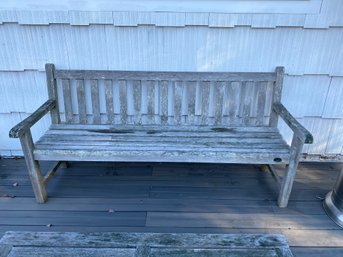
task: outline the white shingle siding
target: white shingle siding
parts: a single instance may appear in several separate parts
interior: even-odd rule
[[[339,118],[343,119],[343,77],[334,77],[331,82],[328,93],[326,99],[325,106],[322,117],[325,118]],[[343,70],[343,66],[341,66],[342,68]],[[343,135],[342,133],[342,137],[343,139]]]
[[[0,72],[0,83],[1,87],[0,100],[0,113],[6,114],[10,113],[19,112],[31,113],[35,111],[40,105],[46,101],[48,96],[47,92],[46,81],[44,72],[30,71],[24,72]]]
[[[343,0],[324,0],[320,13],[247,14],[241,13],[208,13],[121,11],[31,10],[0,10],[0,155],[21,155],[19,140],[8,139],[8,130],[19,121],[31,113],[47,99],[44,65],[48,62],[53,63],[59,68],[70,69],[137,70],[194,71],[273,71],[276,66],[285,66],[286,72],[282,101],[287,107],[314,135],[314,144],[304,148],[305,153],[326,155],[343,153],[343,48],[339,42],[343,42]],[[32,129],[35,139],[48,128],[49,117]],[[290,143],[291,133],[284,123],[280,122],[279,127]]]
[[[323,112],[326,101],[325,97],[328,93],[331,77],[323,75],[306,75],[302,76],[286,76],[284,80],[284,84],[282,96],[282,102],[287,108],[296,118],[309,117],[321,117]]]
[[[15,10],[0,10],[0,24],[7,22],[7,23],[12,22],[18,22],[17,13]]]
[[[165,70],[222,71],[272,71],[277,65],[284,65],[289,75],[317,74],[335,76],[343,76],[342,62],[343,58],[343,51],[341,45],[337,42],[343,42],[343,29],[337,28],[318,30],[295,28],[258,29],[246,27],[224,28],[212,28],[201,26],[171,27],[140,26],[136,27],[117,27],[109,25],[69,26],[71,25],[25,26],[13,24],[2,24],[0,28],[0,41],[4,47],[1,52],[0,71],[8,71],[29,69],[36,70],[44,70],[44,63],[49,62],[55,63],[58,68],[112,69],[151,70],[161,69]]]
[[[341,152],[342,154],[343,152],[343,119],[335,119],[329,132],[329,138],[326,147],[325,153],[328,154],[336,154]]]

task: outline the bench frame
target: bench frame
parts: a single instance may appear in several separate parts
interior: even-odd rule
[[[19,138],[20,140],[26,163],[36,199],[38,203],[44,203],[47,199],[47,193],[45,187],[54,174],[61,165],[67,166],[67,162],[63,161],[59,161],[55,163],[50,171],[43,178],[40,167],[39,161],[34,159],[34,145],[31,133],[31,127],[43,117],[50,112],[51,116],[52,124],[60,124],[58,103],[57,102],[57,86],[55,76],[56,72],[53,64],[46,64],[46,74],[48,87],[49,99],[32,114],[10,130],[9,135],[12,138]],[[281,187],[278,199],[278,205],[281,207],[286,207],[289,199],[298,164],[302,154],[303,144],[312,144],[313,140],[311,133],[302,126],[287,110],[281,103],[281,96],[284,72],[284,67],[276,67],[276,78],[273,99],[272,111],[270,119],[270,127],[277,127],[278,119],[280,116],[293,132],[293,137],[290,149],[290,157],[286,172],[281,184]],[[92,73],[106,73],[110,75],[111,71],[72,71],[75,76],[81,72],[89,72],[88,78],[92,78]],[[252,78],[256,75],[260,75],[263,73],[244,73]],[[227,73],[228,75],[237,76],[238,73]],[[61,75],[64,71],[60,70],[56,71]],[[151,76],[157,76],[163,73],[156,73]],[[212,73],[203,73],[205,77],[206,74],[211,75]],[[186,75],[192,73],[183,73]]]

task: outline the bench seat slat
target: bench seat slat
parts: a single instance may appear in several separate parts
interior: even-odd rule
[[[273,158],[280,158],[283,160],[279,163],[289,163],[289,153],[274,153],[230,152],[211,152],[211,153],[199,151],[154,151],[150,150],[144,151],[133,151],[111,150],[74,150],[60,150],[53,149],[49,150],[34,150],[34,155],[36,160],[62,160],[60,159],[71,161],[114,161],[147,162],[178,162],[211,163],[244,163],[263,164],[274,163]]]
[[[157,140],[149,142],[125,142],[123,141],[119,142],[97,141],[87,140],[89,141],[49,141],[41,142],[37,143],[35,149],[47,149],[51,148],[58,149],[70,149],[74,148],[79,149],[86,148],[97,148],[101,149],[105,147],[107,150],[112,149],[137,149],[141,150],[158,149],[165,149],[167,150],[174,149],[182,151],[186,151],[188,149],[198,149],[211,152],[212,151],[247,151],[254,152],[256,148],[258,152],[268,152],[272,151],[277,152],[289,152],[289,149],[281,144],[244,143],[246,144],[238,143],[222,143],[218,142],[206,143],[201,143],[195,142],[191,143],[187,142],[187,146],[183,141],[167,142],[161,142]]]
[[[97,125],[89,124],[91,125],[75,124],[65,124],[52,124],[50,127],[51,130],[109,130],[114,129],[123,130],[146,131],[156,130],[167,131],[182,131],[205,132],[209,132],[218,131],[223,132],[227,131],[242,132],[263,132],[267,133],[272,132],[279,134],[279,130],[274,127],[234,127],[212,126],[172,126],[148,125],[144,126],[128,125]]]
[[[88,140],[97,141],[120,142],[122,141],[127,142],[149,142],[155,139],[151,136],[144,134],[138,135],[134,134],[130,134],[130,136],[124,135],[86,135],[64,134],[47,134],[39,140],[39,142],[52,141],[50,140],[61,141],[90,141]],[[284,143],[284,141],[278,137],[231,137],[207,137],[201,136],[193,137],[189,136],[177,137],[179,138],[162,136],[158,138],[160,142],[176,142],[191,143],[195,141],[195,140],[200,143],[211,143],[220,141],[222,143],[258,143],[271,144]]]
[[[149,137],[156,137],[160,138],[161,137],[172,138],[176,137],[183,138],[193,138],[194,140],[200,137],[206,139],[210,140],[212,138],[264,138],[267,140],[271,138],[275,138],[277,139],[281,137],[275,133],[260,133],[246,132],[228,133],[202,132],[193,132],[181,133],[177,131],[153,131],[155,130],[147,131],[139,131],[121,130],[117,130],[117,132],[111,131],[111,132],[99,130],[92,130],[88,131],[84,130],[67,130],[63,131],[59,130],[52,130],[45,133],[48,135],[80,135],[80,136],[84,135],[93,136],[105,135],[114,137],[119,136],[125,136],[132,135],[139,136],[143,137],[149,135]]]

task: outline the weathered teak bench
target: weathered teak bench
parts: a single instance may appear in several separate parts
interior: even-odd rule
[[[281,66],[276,68],[276,72],[266,73],[187,72],[100,71],[82,70],[55,70],[54,64],[46,64],[46,70],[49,100],[30,116],[14,127],[10,132],[10,137],[19,137],[37,201],[41,204],[47,200],[45,186],[63,161],[177,162],[269,164],[288,164],[287,171],[283,179],[278,200],[280,208],[287,205],[301,152],[304,143],[312,143],[312,135],[295,120],[280,102],[284,70]],[[34,144],[31,135],[30,128],[49,111],[51,115],[52,124],[48,131]],[[291,146],[287,145],[277,129],[278,115],[282,118],[294,132]],[[39,166],[41,160],[58,161],[43,179]]]

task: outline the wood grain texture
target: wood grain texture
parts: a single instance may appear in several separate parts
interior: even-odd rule
[[[85,88],[84,81],[82,80],[76,80],[77,94],[77,100],[79,119],[79,123],[82,124],[87,124],[87,116],[86,107]]]
[[[54,109],[56,106],[56,101],[54,100],[48,100],[35,111],[35,112],[25,119],[12,128],[9,133],[9,137],[13,138],[17,138],[21,136],[25,133],[38,121],[46,114],[50,111]]]
[[[296,134],[293,137],[290,152],[290,161],[285,175],[282,181],[281,186],[280,192],[278,200],[278,205],[281,207],[287,207],[288,202],[297,170],[298,165],[302,151],[304,143]]]
[[[281,103],[274,103],[273,105],[273,109],[286,123],[293,131],[296,135],[298,137],[306,144],[312,144],[313,142],[313,137],[311,133],[295,119]]]
[[[121,256],[137,256],[144,257],[153,256],[157,257],[188,256],[193,257],[201,255],[202,256],[253,256],[260,257],[264,256],[269,257],[275,256],[286,257],[293,257],[286,241],[283,235],[273,234],[266,235],[260,234],[224,234],[220,235],[216,234],[190,234],[126,233],[91,233],[87,234],[77,233],[57,233],[13,232],[6,232],[4,236],[0,241],[0,244],[6,245],[10,242],[13,247],[9,257],[41,255],[56,256],[61,256],[66,254],[88,256],[98,255],[105,256]]]
[[[51,120],[53,124],[57,124],[60,123],[59,111],[58,102],[57,85],[55,77],[55,69],[54,64],[46,64],[45,67],[46,74],[47,86],[48,91],[49,99],[55,100],[56,104],[55,108],[51,113]]]
[[[47,199],[47,194],[44,183],[40,168],[39,163],[34,157],[33,151],[34,149],[34,145],[32,140],[32,136],[30,130],[29,130],[24,133],[24,134],[20,136],[20,140],[23,151],[25,158],[26,164],[34,193],[35,195],[36,201],[39,203],[44,203]]]
[[[70,81],[66,79],[62,79],[63,100],[64,104],[65,118],[65,122],[68,123],[73,123],[73,114],[72,105],[71,90]]]
[[[275,86],[273,94],[272,103],[280,103],[281,101],[281,97],[283,84],[284,74],[285,70],[284,67],[277,67],[276,70],[276,77]],[[278,122],[278,118],[276,113],[272,111],[270,121],[270,126],[277,127]]]
[[[54,74],[55,74],[55,78],[66,79],[108,79],[131,80],[150,80],[157,81],[155,80],[176,81],[244,81],[249,81],[253,82],[258,81],[276,81],[276,73],[266,73],[240,72],[236,73],[232,72],[231,73],[227,72],[175,72],[131,71],[107,71],[85,70],[56,70]]]
[[[101,122],[100,111],[99,88],[98,81],[94,79],[91,79],[91,90],[92,108],[93,120],[93,124],[100,124]]]
[[[113,124],[114,120],[114,111],[113,92],[113,88],[112,81],[110,80],[105,80],[105,102],[106,108],[107,122],[105,123],[112,124]]]
[[[43,179],[43,183],[46,185],[52,178],[55,174],[57,170],[62,164],[64,162],[59,161],[57,162],[53,165],[53,166],[46,174]],[[64,163],[66,163],[65,161]]]

